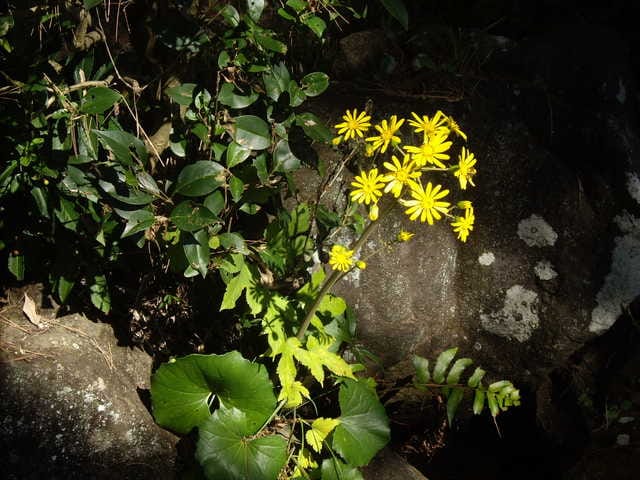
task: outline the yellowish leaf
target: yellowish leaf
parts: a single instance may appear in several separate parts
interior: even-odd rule
[[[340,419],[325,418],[321,417],[312,422],[312,428],[306,432],[305,437],[307,442],[316,452],[320,452],[323,443],[325,439],[333,430],[336,426],[340,424]]]
[[[25,292],[24,297],[23,313],[27,316],[28,320],[35,325],[38,329],[45,329],[47,325],[44,321],[43,317],[37,312],[37,308],[33,299]]]

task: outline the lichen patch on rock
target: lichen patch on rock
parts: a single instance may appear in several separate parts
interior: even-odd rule
[[[526,289],[520,285],[514,285],[507,290],[504,302],[503,308],[488,314],[480,314],[482,328],[489,332],[502,337],[513,339],[522,342],[528,341],[532,334],[539,326],[539,319],[537,310],[538,296],[536,292]]]
[[[550,261],[546,260],[540,260],[534,267],[534,271],[536,275],[540,280],[544,280],[546,281],[554,279],[558,275]]]
[[[540,215],[532,214],[530,217],[519,222],[517,231],[519,238],[525,242],[529,247],[538,247],[553,246],[558,238],[557,234],[553,229]]]

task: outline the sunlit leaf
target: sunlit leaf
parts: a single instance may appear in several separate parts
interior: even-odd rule
[[[151,382],[151,395],[153,415],[158,424],[181,434],[186,434],[194,427],[199,426],[210,417],[210,402],[215,395],[221,406],[228,409],[234,407],[242,410],[245,415],[246,427],[251,435],[255,433],[274,410],[276,401],[266,368],[243,358],[239,352],[232,351],[222,355],[189,355],[163,365],[153,374]]]
[[[339,419],[319,417],[312,422],[311,429],[307,430],[305,434],[305,439],[310,447],[317,452],[320,452],[323,444],[326,438],[340,423]]]
[[[286,140],[282,139],[277,144],[273,154],[274,166],[272,170],[285,173],[295,171],[300,167],[301,163],[300,159],[295,156],[291,150],[289,144]]]
[[[319,95],[325,91],[328,87],[329,83],[329,78],[327,74],[320,72],[315,72],[307,75],[301,80],[301,87],[305,94],[310,97],[314,97]]]
[[[232,135],[235,142],[244,147],[254,150],[262,150],[268,148],[271,144],[271,134],[268,124],[262,119],[256,116],[250,115],[235,117]]]
[[[209,261],[209,251],[208,238],[207,234],[203,229],[192,234],[186,233],[181,236],[182,240],[184,253],[191,268],[199,272],[203,278],[205,277],[208,269]]]
[[[433,373],[433,379],[435,383],[444,384],[446,371],[457,352],[458,348],[453,348],[442,352],[437,358]]]
[[[339,396],[339,401],[341,412],[339,419],[341,423],[336,428],[333,434],[333,447],[350,465],[359,466],[368,464],[377,452],[386,445],[390,437],[389,422],[384,408],[380,402],[374,389],[363,381],[345,379],[340,387]]]

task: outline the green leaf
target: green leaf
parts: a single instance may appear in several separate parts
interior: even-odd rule
[[[136,177],[141,188],[154,195],[160,195],[160,190],[156,182],[152,176],[148,173],[144,171],[141,171],[136,174]]]
[[[464,395],[464,390],[461,388],[453,388],[447,399],[447,403],[446,407],[449,426],[451,426],[457,409]]]
[[[439,384],[443,384],[445,380],[445,375],[446,371],[457,352],[458,348],[453,348],[442,352],[437,358],[433,373],[433,378],[434,382]]]
[[[83,0],[83,4],[85,9],[88,10],[98,5],[103,3],[103,0]]]
[[[221,408],[238,408],[246,414],[247,427],[251,433],[255,433],[272,413],[276,403],[273,387],[265,367],[245,359],[235,350],[222,355],[190,355],[162,365],[153,375],[151,381],[151,395],[153,416],[158,424],[181,434],[186,434],[194,427],[199,426],[210,417],[210,404],[216,394]]]
[[[60,196],[60,208],[54,212],[56,216],[62,225],[66,228],[70,230],[75,232],[77,228],[77,224],[80,217],[80,215],[75,208],[75,204],[72,202]]]
[[[267,159],[266,154],[262,153],[255,158],[252,163],[256,171],[258,178],[262,184],[268,183],[269,178],[269,174],[267,164]]]
[[[408,30],[408,13],[405,5],[403,0],[380,0],[380,2],[393,18],[394,18],[400,23],[404,30]]]
[[[65,302],[74,286],[75,282],[64,277],[65,276],[60,276],[57,281],[57,290],[58,298],[60,299],[61,303]]]
[[[479,367],[477,367],[472,375],[468,380],[468,386],[472,388],[476,388],[479,386],[482,379],[486,373],[486,371]]]
[[[201,230],[192,234],[186,234],[182,236],[184,253],[191,268],[199,272],[203,278],[206,276],[209,262],[209,252],[210,252],[207,233],[203,230]]]
[[[225,20],[230,26],[235,27],[239,26],[240,20],[240,15],[236,8],[231,5],[226,5],[219,11]]]
[[[311,223],[311,213],[309,205],[305,203],[301,203],[292,210],[287,224],[287,233],[291,238],[305,233],[310,229]]]
[[[308,7],[308,5],[307,1],[303,0],[287,0],[286,5],[292,8],[296,13],[300,13]]]
[[[288,173],[296,170],[300,167],[301,163],[300,159],[293,154],[287,141],[282,138],[277,144],[273,154],[274,165],[273,170],[279,172]]]
[[[88,90],[86,95],[83,97],[80,109],[81,112],[91,114],[100,114],[111,108],[115,103],[119,101],[121,97],[120,93],[106,87],[95,87]]]
[[[320,72],[315,72],[307,75],[301,80],[302,89],[306,95],[310,97],[314,97],[319,95],[325,91],[328,87],[329,83],[329,78],[327,74]]]
[[[322,36],[326,28],[326,24],[323,19],[314,15],[306,16],[301,18],[302,23],[304,24],[314,32],[318,38],[322,38]]]
[[[147,205],[153,201],[154,197],[131,187],[125,183],[116,181],[115,184],[101,179],[98,183],[101,188],[108,194],[119,201],[131,205]]]
[[[208,209],[215,215],[219,215],[225,207],[225,201],[224,196],[221,191],[217,190],[211,194],[206,197],[204,201],[204,206]]]
[[[175,207],[171,213],[170,220],[181,230],[189,232],[194,232],[214,223],[219,220],[217,216],[207,208],[187,200],[182,202]]]
[[[234,202],[239,203],[240,199],[241,199],[244,192],[244,188],[245,184],[241,179],[235,176],[232,176],[229,181],[229,189],[231,193]]]
[[[299,86],[295,80],[291,80],[288,87],[289,99],[290,97],[289,106],[296,107],[300,105],[306,100],[307,96]],[[282,135],[279,132],[279,135],[284,137],[286,136],[286,131],[285,129]]]
[[[33,187],[31,190],[31,194],[35,201],[38,209],[41,215],[46,218],[50,217],[48,209],[47,195],[45,191],[44,191],[39,187]]]
[[[234,141],[242,146],[255,150],[262,150],[268,148],[271,144],[271,135],[269,127],[267,123],[259,117],[251,115],[240,116],[235,118],[235,122],[232,134]]]
[[[339,402],[341,410],[340,424],[333,433],[333,447],[350,465],[359,466],[368,464],[377,452],[386,445],[390,437],[389,422],[384,408],[380,402],[374,389],[365,382],[345,379],[340,387],[339,396]]]
[[[287,46],[282,42],[268,35],[260,33],[255,33],[254,37],[258,45],[264,49],[267,50],[282,54],[286,54],[287,50]]]
[[[178,177],[175,185],[174,192],[185,196],[194,197],[207,195],[225,183],[225,178],[224,167],[215,161],[201,160],[189,165],[183,168]]]
[[[415,378],[415,382],[420,385],[424,385],[429,383],[430,379],[429,364],[429,360],[414,354],[412,361],[414,367],[416,371]]]
[[[236,408],[220,408],[199,427],[199,437],[195,454],[196,458],[203,468],[207,479],[214,480],[276,480],[287,461],[288,455],[286,439],[279,435],[272,435],[253,437],[257,432],[253,424],[244,412]],[[241,378],[239,382],[248,383],[248,378]]]
[[[487,391],[485,392],[488,405],[492,416],[495,417],[499,414],[499,405],[494,392]]]
[[[193,96],[193,92],[197,84],[188,83],[166,89],[165,92],[169,98],[180,105],[187,106],[191,104]]]
[[[227,309],[233,309],[236,305],[237,300],[239,299],[243,292],[252,282],[252,274],[245,262],[243,260],[239,273],[231,279],[227,285],[220,308],[220,312]]]
[[[250,18],[255,22],[258,22],[261,16],[265,6],[265,0],[247,0],[247,7]]]
[[[25,272],[25,256],[22,254],[15,254],[11,253],[8,257],[8,269],[11,274],[19,281],[23,281]]]
[[[272,66],[269,72],[263,74],[263,80],[267,94],[272,100],[277,101],[282,93],[286,91],[289,87],[290,81],[291,81],[289,72],[283,62]]]
[[[142,210],[137,210],[132,212],[127,215],[127,222],[120,238],[125,238],[150,228],[156,219],[152,211],[144,209]]]
[[[249,251],[246,245],[245,241],[241,235],[235,232],[227,232],[219,235],[220,240],[223,247],[228,250],[232,249],[244,255],[249,255]]]
[[[485,392],[479,389],[475,391],[473,406],[473,411],[475,415],[478,415],[483,411],[485,403]]]
[[[235,142],[231,142],[228,146],[226,150],[226,164],[229,169],[245,161],[249,157],[251,153],[251,149],[241,145]]]
[[[462,358],[456,360],[449,373],[446,381],[448,385],[453,385],[459,383],[460,377],[463,372],[467,367],[474,362],[469,358]]]
[[[238,109],[245,108],[252,104],[259,98],[259,94],[257,92],[253,92],[248,96],[238,95],[234,93],[234,85],[231,83],[225,83],[221,88],[218,97],[219,102],[227,106]]]
[[[365,480],[361,472],[356,468],[350,465],[345,464],[335,457],[333,458],[323,460],[321,468],[321,480]]]
[[[91,130],[98,138],[103,147],[111,151],[117,161],[129,167],[132,163],[134,157],[144,164],[147,162],[148,156],[144,143],[139,139],[130,133],[118,130]]]
[[[306,112],[308,113],[296,114],[296,124],[302,128],[307,136],[316,141],[328,143],[333,139],[333,135],[330,129],[324,125],[320,119],[316,115]]]
[[[90,287],[90,298],[93,305],[104,313],[108,315],[111,305],[111,300],[105,275],[96,275],[94,278],[94,283]]]

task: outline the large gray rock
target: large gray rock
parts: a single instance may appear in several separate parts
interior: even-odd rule
[[[398,208],[380,222],[361,253],[382,252],[370,260],[366,270],[353,272],[333,289],[358,311],[358,340],[380,357],[385,368],[395,367],[395,378],[411,374],[410,356],[414,353],[434,358],[444,349],[455,346],[489,371],[492,377],[505,377],[534,388],[587,341],[607,331],[640,291],[640,143],[629,89],[633,82],[623,64],[615,76],[608,72],[602,82],[592,82],[602,99],[581,98],[591,102],[591,131],[580,118],[578,127],[554,122],[553,133],[570,142],[564,150],[540,137],[523,110],[516,110],[516,100],[532,93],[505,83],[493,86],[470,100],[468,110],[418,102],[404,103],[396,98],[393,106],[376,99],[375,108],[379,117],[393,113],[408,117],[410,111],[431,114],[440,107],[454,115],[469,136],[468,146],[478,157],[476,187],[461,193],[452,183],[455,198],[472,200],[476,208],[476,226],[467,243],[462,245],[445,222],[433,226],[411,223]],[[386,249],[385,245],[402,228],[418,233],[411,242]],[[600,150],[589,151],[593,145],[580,136],[598,133]],[[342,233],[331,240],[349,245],[355,237]],[[342,108],[364,105],[365,98],[354,101],[350,94]],[[324,111],[326,118],[339,119],[340,111]],[[308,177],[298,184],[308,188],[315,183]],[[575,68],[566,74],[577,74],[585,68]],[[548,105],[537,103],[539,109],[549,109]],[[348,174],[341,184],[349,186]],[[571,85],[571,77],[560,84]]]
[[[0,398],[0,457],[6,479],[75,479],[98,478],[157,479],[174,478],[175,446],[177,439],[156,425],[137,392],[148,388],[151,371],[151,358],[141,351],[118,346],[110,325],[92,322],[78,315],[63,317],[49,323],[47,328],[40,330],[24,319],[19,307],[3,310],[3,320],[0,324],[0,380],[2,394]]]

